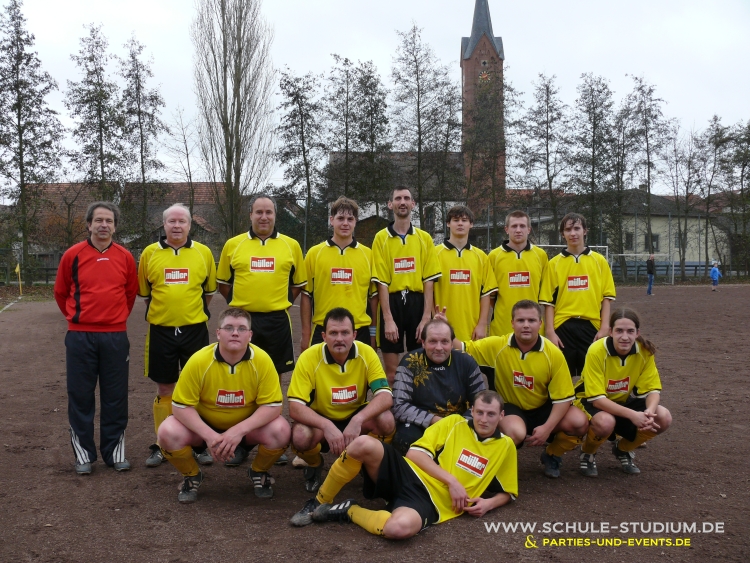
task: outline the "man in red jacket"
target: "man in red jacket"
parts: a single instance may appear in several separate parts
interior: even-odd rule
[[[120,213],[117,206],[108,202],[94,202],[87,209],[86,220],[90,238],[71,247],[63,256],[59,266],[54,289],[55,298],[60,309],[68,321],[68,331],[65,338],[67,375],[68,407],[71,441],[76,460],[75,469],[79,475],[90,474],[97,457],[94,436],[95,392],[98,378],[100,390],[100,450],[105,463],[117,471],[130,470],[130,464],[125,458],[124,433],[128,418],[127,396],[128,392],[129,344],[126,331],[126,321],[133,307],[138,288],[136,263],[129,251],[112,241]]]

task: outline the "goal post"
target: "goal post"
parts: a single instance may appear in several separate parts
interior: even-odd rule
[[[638,282],[638,274],[640,270],[645,277],[646,262],[651,254],[646,252],[638,253],[620,253],[610,255],[610,267],[614,272],[616,268],[615,264],[619,263],[620,258],[624,258],[628,271],[624,273],[627,278],[630,268],[634,266],[634,281]],[[674,285],[675,269],[675,264],[670,254],[664,253],[653,253],[654,261],[656,266],[667,264],[666,275],[669,284]]]
[[[537,244],[537,246],[545,251],[550,259],[561,252],[563,250],[567,248],[567,245]],[[597,246],[593,245],[589,245],[588,248],[601,254],[607,259],[607,261],[611,269],[611,264],[609,258],[609,253],[607,245]]]

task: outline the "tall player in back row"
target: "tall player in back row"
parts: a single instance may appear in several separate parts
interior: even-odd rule
[[[382,352],[389,385],[393,385],[400,355],[404,352],[404,340],[408,351],[415,349],[423,327],[431,318],[433,299],[433,284],[441,275],[432,238],[428,233],[414,227],[411,223],[411,214],[416,204],[408,187],[395,187],[387,206],[394,212],[394,221],[376,235],[373,244],[374,281],[378,284],[380,310],[378,344]]]
[[[436,246],[436,251],[442,274],[434,284],[434,300],[438,308],[446,308],[446,315],[458,339],[462,341],[471,340],[478,340],[487,336],[492,294],[497,292],[497,284],[487,256],[482,250],[470,244],[468,240],[470,230],[474,223],[474,215],[468,207],[457,204],[448,211],[446,218],[450,236],[445,242]]]
[[[217,271],[218,289],[230,306],[244,309],[252,314],[253,332],[252,343],[269,354],[279,375],[294,369],[294,355],[291,324],[288,310],[307,282],[306,270],[301,249],[297,241],[276,231],[275,226],[277,207],[274,199],[264,193],[253,197],[250,203],[251,230],[228,240],[223,248]],[[227,463],[231,466],[238,465],[248,456],[244,448],[238,446],[235,457]]]
[[[568,247],[549,262],[547,275],[543,283],[539,302],[546,306],[545,327],[547,338],[562,350],[572,377],[580,376],[583,370],[586,354],[590,345],[594,342],[609,335],[609,319],[611,302],[616,298],[615,287],[610,268],[605,258],[588,247],[585,240],[587,232],[585,217],[576,213],[568,213],[562,219],[559,229]]]
[[[529,241],[531,230],[529,215],[523,211],[517,210],[508,214],[505,221],[505,231],[509,238],[489,253],[489,261],[497,283],[498,291],[494,295],[496,299],[490,330],[491,336],[502,336],[514,331],[511,320],[513,307],[518,301],[527,300],[538,302],[542,284],[547,272],[548,260],[546,252]]]
[[[181,370],[192,355],[210,343],[207,322],[209,318],[208,305],[217,288],[215,262],[210,249],[190,238],[191,218],[189,209],[181,204],[174,204],[163,212],[164,237],[145,248],[140,258],[138,270],[139,296],[146,300],[148,328],[145,349],[145,374],[158,386],[153,405],[154,428],[157,435],[159,426],[172,412],[172,395]],[[152,468],[160,465],[164,458],[158,445],[154,444],[145,465]],[[211,463],[210,453],[204,452],[200,462]]]

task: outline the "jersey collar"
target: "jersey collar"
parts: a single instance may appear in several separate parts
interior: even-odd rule
[[[587,246],[586,246],[579,256],[584,255],[588,255],[591,253],[591,249]],[[574,256],[575,258],[575,255],[567,251],[567,248],[561,251],[562,256]]]
[[[254,232],[251,226],[248,232],[248,238],[252,239],[255,238],[260,238]],[[273,239],[278,238],[279,234],[275,227],[271,234],[266,238]]]
[[[537,341],[531,349],[527,353],[534,351],[543,351],[544,347],[544,338],[539,334]],[[508,343],[509,346],[514,347],[520,350],[514,334],[511,332]]]
[[[334,242],[332,237],[330,237],[326,240],[326,244],[330,247],[333,247],[340,248],[340,250],[343,250],[347,248],[357,248],[358,244],[355,238],[353,236],[352,242],[348,245],[342,248],[340,247]]]
[[[92,242],[90,237],[86,239],[89,246],[91,247],[98,252],[103,254],[105,252],[111,248],[114,242],[112,239],[110,243],[107,247],[100,251]]]
[[[251,345],[249,345],[245,353],[238,364],[243,361],[253,360],[254,356],[254,352]],[[214,358],[218,361],[234,367],[225,360],[222,356],[219,349],[219,345],[218,342],[215,346],[214,354]]]
[[[323,342],[323,359],[326,364],[338,364],[328,349],[326,344]],[[354,341],[350,349],[346,359],[345,363],[357,357],[358,353],[357,343],[358,342]]]
[[[459,250],[457,247],[448,240],[445,240],[443,243],[445,247],[452,250],[456,250],[459,254],[464,251],[466,250],[470,250],[472,247],[471,243],[467,242],[466,246]]]
[[[509,252],[513,252],[518,253],[514,249],[509,246],[509,240],[505,240],[501,245],[501,247],[504,251]],[[526,245],[522,250],[521,252],[527,251],[531,250],[531,242],[527,240],[527,244]]]
[[[393,227],[395,223],[395,220],[394,222],[390,222],[386,228],[388,232],[390,237],[397,237],[395,236],[401,237],[401,235],[395,231]],[[412,224],[410,222],[410,225],[406,235],[413,235],[414,233],[414,228]]]
[[[605,346],[609,355],[614,357],[618,357],[623,358],[616,350],[614,346],[613,340],[614,339],[610,336],[606,338]],[[637,340],[625,356],[634,355],[639,352],[639,344]]]
[[[491,439],[499,439],[502,435],[499,429],[500,428],[496,428],[493,434],[486,438],[480,438],[476,432],[473,419],[469,419],[468,422],[469,427],[472,429],[477,440],[481,442],[484,442]]]
[[[162,236],[158,242],[161,249],[169,248],[175,250],[180,250],[172,248],[167,242],[167,236]],[[188,237],[186,243],[179,248],[191,248],[193,244],[192,238]]]
[[[438,367],[442,366],[447,367],[451,366],[454,350],[451,350],[449,357],[445,362],[439,363],[434,362],[428,357],[424,348],[420,348],[416,353],[424,356],[426,362],[429,367]]]

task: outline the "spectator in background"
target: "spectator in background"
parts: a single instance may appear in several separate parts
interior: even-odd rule
[[[712,284],[712,291],[717,291],[718,284],[719,282],[719,278],[723,277],[718,267],[718,262],[713,260],[713,266],[710,272],[710,276]]]
[[[648,259],[646,263],[648,282],[647,291],[647,295],[653,295],[652,291],[655,273],[654,255],[650,254]]]

